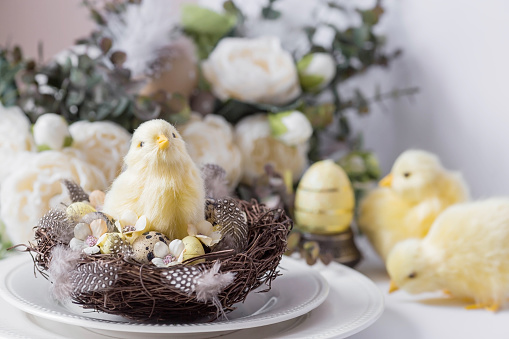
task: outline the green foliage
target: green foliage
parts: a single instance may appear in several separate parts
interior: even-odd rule
[[[6,255],[8,247],[9,249],[12,245],[12,244],[7,235],[5,230],[5,226],[3,222],[0,220],[0,259],[4,258]]]
[[[202,59],[206,59],[221,38],[228,34],[235,26],[237,22],[237,15],[227,11],[225,14],[221,14],[200,6],[193,4],[184,4],[181,9],[181,23],[185,33],[193,39],[198,49],[198,56]]]
[[[41,114],[50,112],[60,114],[69,122],[81,120],[97,121],[106,120],[114,121],[132,132],[141,122],[155,118],[163,118],[173,122],[185,122],[190,114],[187,102],[180,102],[178,111],[169,101],[182,101],[174,95],[158,93],[150,97],[137,94],[145,82],[131,79],[130,71],[121,67],[126,59],[126,54],[118,50],[108,55],[114,67],[105,65],[106,53],[94,59],[86,55],[76,55],[71,52],[62,64],[55,61],[38,66],[34,61],[24,61],[18,48],[12,50],[0,49],[0,100],[4,105],[19,105],[34,123]],[[100,45],[105,52],[110,51],[111,41],[102,38]],[[18,90],[15,79],[20,78],[23,90]],[[16,58],[11,56],[20,55]]]
[[[372,152],[368,151],[355,150],[346,155],[336,162],[345,170],[349,178],[352,182],[366,182],[380,179],[381,171],[378,161]]]
[[[16,76],[18,73],[24,66],[21,49],[18,47],[14,47],[12,51],[0,49],[0,103],[5,106],[11,106],[16,104],[18,96],[18,88],[16,82]]]

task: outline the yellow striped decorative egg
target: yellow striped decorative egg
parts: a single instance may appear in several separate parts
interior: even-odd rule
[[[295,220],[297,228],[302,231],[317,234],[332,234],[346,231],[350,225],[353,217],[355,201],[353,189],[348,177],[344,170],[338,165],[331,160],[325,160],[314,163],[306,172],[299,183],[296,193],[295,202]]]

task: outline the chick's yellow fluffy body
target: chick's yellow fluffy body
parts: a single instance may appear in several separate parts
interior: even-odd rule
[[[161,232],[172,238],[181,239],[187,235],[187,224],[196,223],[204,219],[204,186],[199,170],[188,154],[183,140],[175,128],[164,120],[152,120],[142,124],[134,133],[129,151],[124,160],[124,171],[113,183],[105,199],[104,212],[118,219],[125,210],[131,210],[139,216],[146,215],[149,227],[145,231],[153,230]]]
[[[444,169],[435,155],[424,151],[410,150],[401,154],[394,164],[389,179],[385,179],[381,182],[387,182],[389,187],[380,187],[369,193],[361,203],[358,221],[359,226],[366,235],[379,255],[385,260],[388,254],[395,244],[405,239],[413,237],[421,238],[425,236],[437,216],[446,208],[451,205],[468,199],[468,189],[462,178],[461,174]]]
[[[509,294],[509,224],[509,198],[499,198],[482,201],[459,204],[450,207],[439,216],[433,224],[427,236],[423,239],[409,239],[397,244],[388,256],[387,269],[395,285],[411,293],[429,292],[446,289],[455,297],[469,298],[474,300],[475,304],[493,310],[504,304]]]

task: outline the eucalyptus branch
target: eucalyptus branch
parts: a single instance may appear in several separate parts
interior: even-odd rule
[[[379,93],[374,96],[370,98],[364,98],[366,104],[369,105],[376,103],[381,103],[386,100],[391,99],[397,99],[408,96],[412,96],[418,93],[419,89],[418,87],[409,87],[411,88],[399,89],[393,89],[392,91],[384,93]],[[356,108],[356,109],[360,108],[359,101],[354,99],[350,99],[350,100],[343,102],[339,108],[339,111],[341,111],[352,108]]]

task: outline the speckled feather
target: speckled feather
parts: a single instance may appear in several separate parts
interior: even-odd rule
[[[72,239],[73,235],[73,227],[72,223],[68,220],[67,215],[64,210],[55,209],[51,209],[40,219],[36,227],[50,229],[56,240],[63,243],[68,243]]]
[[[73,289],[76,293],[88,293],[113,288],[118,278],[118,267],[110,263],[106,263],[97,261],[96,262],[88,263],[77,267],[71,278]]]
[[[75,182],[71,180],[65,179],[63,179],[62,182],[64,184],[67,189],[72,202],[80,202],[84,201],[89,202],[89,195],[84,191],[82,187]]]
[[[163,277],[163,280],[169,284],[171,288],[176,290],[181,293],[189,295],[196,289],[196,285],[200,276],[204,273],[196,266],[186,266],[180,267],[169,268],[161,273]]]
[[[240,208],[236,200],[232,198],[226,198],[222,199],[206,199],[206,213],[208,221],[212,223],[221,233],[221,241],[211,249],[214,252],[229,249],[234,249],[236,253],[242,252],[248,244],[248,228],[246,215]]]

